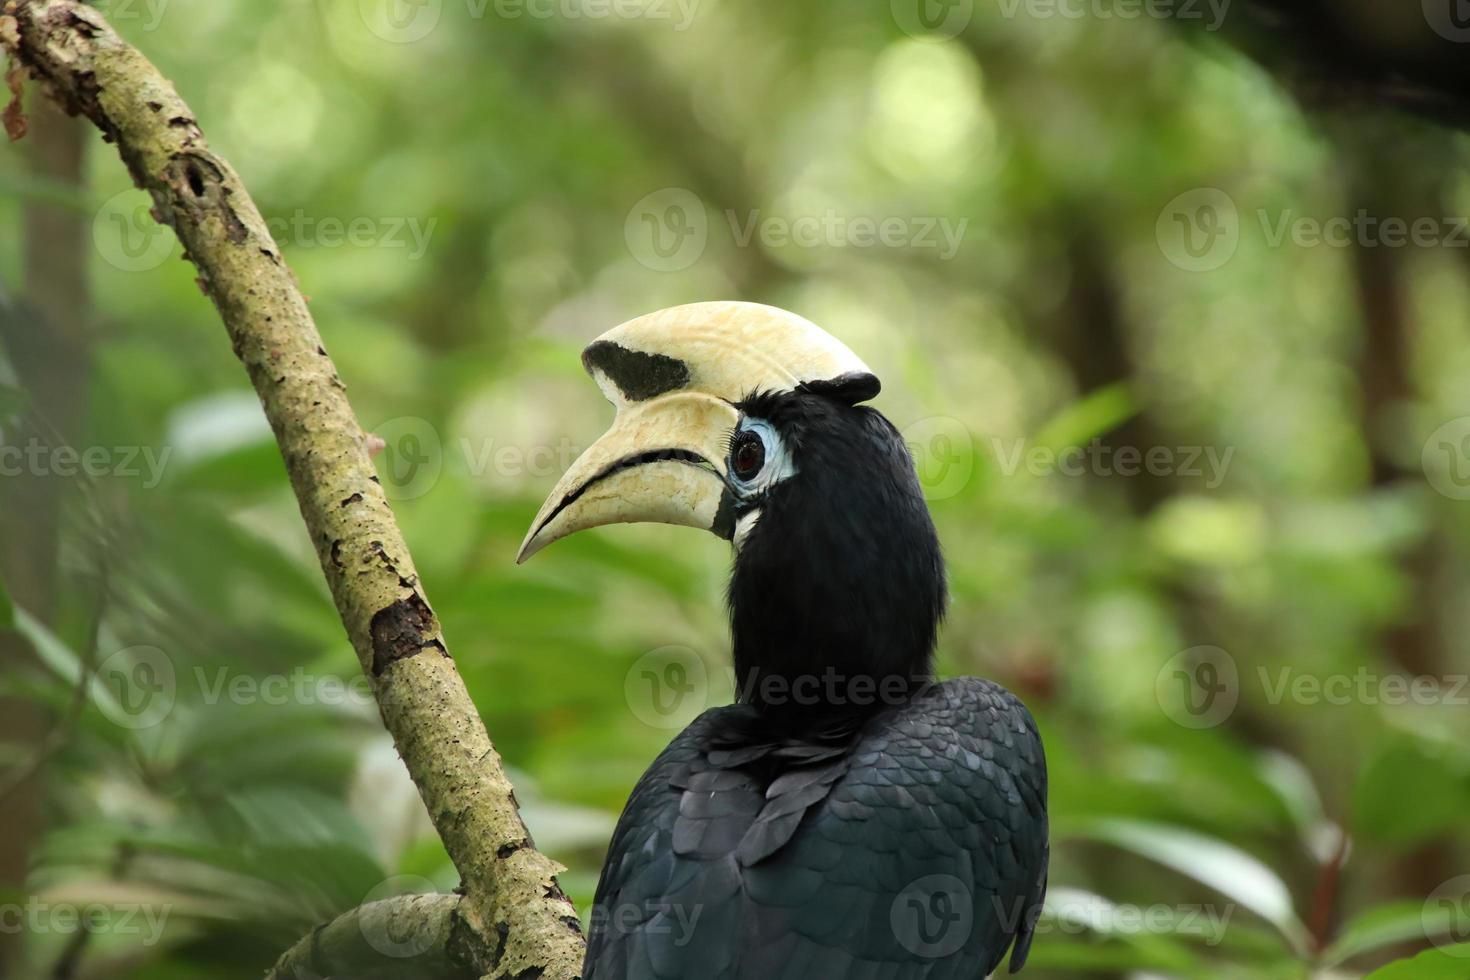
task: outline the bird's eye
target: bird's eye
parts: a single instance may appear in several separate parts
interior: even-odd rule
[[[731,452],[730,463],[732,474],[742,482],[748,482],[758,475],[765,464],[766,456],[765,446],[760,436],[755,431],[745,430],[737,433]]]

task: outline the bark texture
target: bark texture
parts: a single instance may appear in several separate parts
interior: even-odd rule
[[[461,898],[450,895],[419,895],[394,898],[361,906],[316,929],[282,956],[264,980],[327,980],[334,977],[355,980],[398,980],[409,975],[417,980],[472,980],[477,974],[464,962],[463,921],[457,916]]]
[[[374,686],[383,719],[460,874],[465,896],[458,913],[475,937],[471,957],[484,977],[578,978],[584,945],[575,912],[554,878],[562,868],[533,848],[503,768],[450,656],[438,623],[369,458],[366,440],[296,282],[246,189],[228,163],[210,149],[191,110],[151,63],[117,35],[98,12],[74,0],[8,0],[0,17],[0,41],[60,105],[91,120],[116,145],[136,184],[152,194],[155,217],[174,230],[199,273],[199,284],[215,305],[257,392],[284,458],[300,508],[346,631]]]

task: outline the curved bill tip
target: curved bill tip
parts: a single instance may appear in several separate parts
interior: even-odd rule
[[[551,541],[538,539],[539,526],[533,524],[520,546],[515,559],[517,565],[523,564],[531,557],[543,549]]]
[[[696,527],[719,533],[728,520],[723,458],[728,434],[738,421],[738,412],[729,403],[700,393],[684,392],[667,395],[620,411],[611,428],[573,463],[547,498],[520,547],[516,560],[519,565],[553,542],[581,530],[617,523],[653,522]]]

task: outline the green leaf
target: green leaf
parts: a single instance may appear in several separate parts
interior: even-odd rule
[[[1361,913],[1343,926],[1337,939],[1324,954],[1324,961],[1332,966],[1367,952],[1404,942],[1420,942],[1427,936],[1432,939],[1447,934],[1454,924],[1451,914],[1444,910],[1434,910],[1421,901],[1405,900],[1377,906]],[[1469,963],[1466,976],[1470,976]]]
[[[1470,804],[1458,759],[1443,747],[1433,747],[1406,737],[1386,745],[1371,758],[1361,771],[1354,794],[1354,828],[1367,839],[1408,848],[1440,832],[1460,827],[1465,807]]]
[[[1297,829],[1305,839],[1321,827],[1324,819],[1321,799],[1310,772],[1301,761],[1283,751],[1274,750],[1265,754],[1258,762],[1258,774],[1278,796]]]
[[[31,616],[23,609],[10,606],[14,628],[28,639],[43,664],[70,686],[79,682],[83,668],[81,659],[61,638],[57,636],[43,623]]]
[[[0,580],[0,629],[14,629],[15,619],[14,607],[2,580]]]
[[[1074,829],[1078,836],[1122,847],[1181,873],[1225,895],[1275,925],[1297,951],[1304,951],[1308,945],[1308,932],[1293,911],[1290,893],[1285,884],[1273,871],[1253,856],[1223,841],[1171,826],[1140,821],[1114,819],[1083,822]]]
[[[1411,958],[1400,960],[1374,971],[1364,980],[1467,980],[1470,976],[1470,944],[1460,944],[1453,946],[1425,951]]]
[[[82,658],[44,624],[20,608],[13,608],[14,628],[27,638],[41,661],[71,688],[82,682],[84,668]],[[94,704],[109,717],[115,717],[117,712],[124,713],[115,696],[95,674],[90,680],[88,690]]]
[[[1128,386],[1122,382],[1102,387],[1073,403],[1047,421],[1036,435],[1035,444],[1057,451],[1070,447],[1083,445],[1117,427],[1137,413],[1139,409]]]

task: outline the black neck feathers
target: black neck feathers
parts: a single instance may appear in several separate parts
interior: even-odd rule
[[[770,421],[790,447],[798,470],[751,505],[760,515],[737,552],[728,593],[738,697],[774,720],[815,727],[901,703],[932,679],[932,654],[946,599],[945,573],[939,543],[909,454],[897,430],[879,412],[806,391],[754,396],[739,406],[749,415]]]

